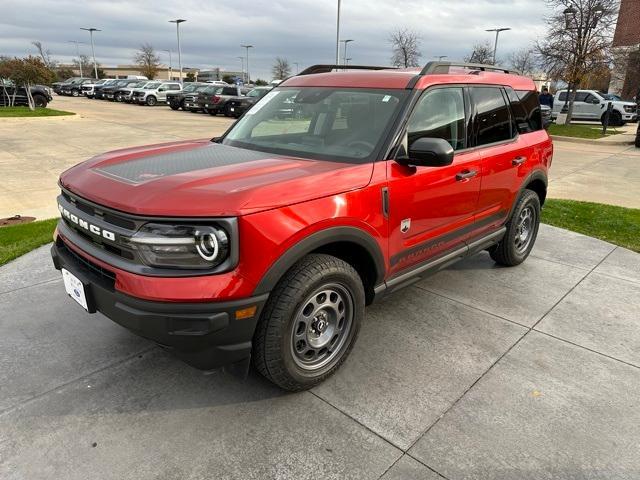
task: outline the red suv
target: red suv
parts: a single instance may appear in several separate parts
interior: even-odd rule
[[[62,270],[66,291],[90,313],[98,311],[132,331],[171,350],[188,363],[204,370],[230,364],[248,369],[250,359],[259,372],[283,388],[293,390],[307,389],[331,375],[348,356],[361,326],[366,305],[478,251],[487,250],[499,265],[517,265],[526,259],[536,239],[553,147],[542,122],[535,86],[531,80],[491,66],[432,62],[419,71],[350,66],[348,71],[336,71],[336,65],[317,65],[287,80],[256,103],[221,138],[170,143],[120,150],[97,156],[61,174],[60,220],[52,250],[55,267]]]

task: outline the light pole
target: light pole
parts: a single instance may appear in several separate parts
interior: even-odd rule
[[[245,48],[246,50],[246,63],[247,85],[250,84],[250,80],[249,63],[249,49],[255,47],[252,45],[241,45],[241,48]]]
[[[168,52],[169,56],[169,75],[168,79],[171,80],[172,80],[172,57],[171,50],[163,50],[164,52]]]
[[[245,57],[241,56],[236,57],[241,60],[241,73],[243,81],[243,83],[246,82],[244,66],[244,58]]]
[[[183,75],[181,59],[181,51],[180,34],[179,25],[187,20],[183,19],[176,19],[174,20],[170,20],[169,23],[176,23],[177,35],[178,56],[179,66],[179,82],[183,84]]]
[[[78,59],[80,73],[80,77],[83,77],[82,60],[81,56],[80,58],[79,48],[78,44],[85,44],[82,42],[80,42],[72,40],[73,41],[68,41],[68,43],[74,43],[76,47],[76,51]]]
[[[347,56],[347,44],[356,40],[350,39],[345,39],[340,41],[344,43],[344,48],[343,63],[345,63]]]
[[[505,31],[511,30],[511,28],[509,27],[498,27],[500,28],[488,29],[485,31],[490,32],[495,32],[495,40],[493,54],[493,63],[495,66],[496,62],[496,55],[498,43],[498,40],[500,32]]]
[[[345,61],[344,65],[347,66],[348,66],[350,60],[351,62],[352,58],[346,58],[344,59]]]
[[[338,0],[337,8],[336,39],[336,47],[335,64],[339,66],[339,53],[340,31],[340,16],[341,4],[341,0]]]
[[[97,66],[95,55],[93,37],[93,32],[98,31],[102,31],[100,30],[92,27],[90,28],[81,28],[79,29],[87,31],[90,33],[91,45],[92,53],[94,68],[95,78],[98,79]]]
[[[293,62],[293,63],[296,67],[296,76],[299,72],[299,62]]]

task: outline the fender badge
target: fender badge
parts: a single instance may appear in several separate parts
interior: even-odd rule
[[[406,233],[409,231],[411,222],[411,221],[410,217],[409,219],[405,219],[401,221],[401,225],[400,229],[402,233]]]

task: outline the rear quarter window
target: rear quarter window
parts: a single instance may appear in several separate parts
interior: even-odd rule
[[[542,115],[537,91],[519,90],[516,92],[510,88],[506,89],[511,105],[512,112],[514,116],[516,125],[519,133],[527,133],[543,129]]]

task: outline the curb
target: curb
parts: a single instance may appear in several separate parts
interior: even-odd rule
[[[550,135],[553,141],[558,141],[572,143],[579,143],[595,145],[620,146],[634,145],[634,140],[626,141],[603,141],[603,139],[585,139],[573,137],[569,137],[553,135]]]

